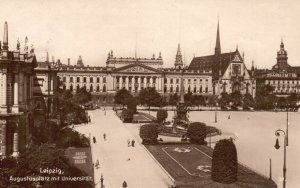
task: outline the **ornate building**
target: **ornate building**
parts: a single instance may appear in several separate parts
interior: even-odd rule
[[[271,70],[258,70],[254,70],[254,73],[256,77],[256,78],[260,88],[261,87],[265,85],[269,85],[274,87],[274,93],[279,96],[285,96],[289,95],[293,93],[300,94],[300,67],[295,66],[293,67],[288,64],[288,59],[287,52],[284,48],[284,44],[281,40],[280,48],[278,52],[277,53],[276,63],[272,68]]]
[[[39,62],[38,61],[37,66],[34,70],[34,76],[33,80],[34,84],[33,93],[34,91],[34,103],[35,107],[37,110],[46,108],[48,113],[51,113],[53,109],[53,98],[57,88],[58,79],[57,75],[58,69],[58,67],[55,67],[49,60],[48,55],[48,51],[47,53],[47,57],[45,62]]]
[[[0,80],[0,149],[0,156],[4,157],[9,155],[18,156],[19,152],[23,150],[30,141],[30,133],[33,127],[33,118],[32,114],[33,106],[33,71],[37,64],[33,48],[28,52],[27,38],[26,36],[24,51],[20,53],[20,44],[18,40],[16,50],[12,51],[9,50],[8,41],[8,25],[5,21],[4,28],[3,47],[0,42],[0,63],[1,67]]]
[[[212,85],[213,95],[219,95],[222,93],[230,93],[234,92],[239,91],[243,94],[248,93],[254,97],[256,92],[256,83],[254,77],[252,77],[250,73],[246,67],[244,61],[244,54],[242,57],[237,47],[234,52],[225,53],[221,53],[221,49],[219,28],[219,24],[218,22],[217,31],[216,44],[215,49],[215,53],[212,55],[198,57],[194,57],[190,64],[188,69],[191,70],[208,71],[212,71],[213,87]]]
[[[151,59],[143,58],[118,58],[113,56],[113,51],[109,52],[105,67],[93,67],[87,66],[81,67],[76,65],[72,67],[68,62],[68,65],[62,65],[58,74],[63,83],[63,88],[75,91],[79,88],[85,86],[87,90],[92,92],[93,95],[99,103],[113,103],[113,96],[120,89],[125,88],[135,94],[144,88],[149,87],[155,87],[156,91],[163,95],[168,95],[179,92],[180,80],[182,72],[183,71],[185,93],[190,92],[201,95],[212,95],[212,80],[211,71],[207,70],[203,71],[197,70],[190,70],[184,69],[180,49],[180,45],[178,45],[177,55],[175,59],[174,68],[163,68],[163,60],[161,54],[156,59],[154,54]]]

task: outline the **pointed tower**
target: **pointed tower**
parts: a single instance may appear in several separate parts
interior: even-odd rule
[[[5,22],[4,27],[3,43],[3,50],[8,50],[8,27],[7,22]]]
[[[288,67],[289,67],[287,60],[288,60],[287,52],[284,48],[284,44],[282,38],[281,40],[280,49],[277,53],[277,64],[279,69],[284,69]]]
[[[218,19],[217,31],[216,42],[215,51],[215,55],[220,55],[221,53],[220,37],[219,30],[219,21]]]
[[[182,69],[183,67],[183,63],[181,51],[180,46],[180,44],[178,44],[177,55],[176,53],[175,62],[175,69]]]

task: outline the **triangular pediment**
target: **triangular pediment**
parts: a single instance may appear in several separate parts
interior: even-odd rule
[[[242,60],[239,54],[237,53],[236,53],[232,60],[232,61],[237,62],[242,62]]]
[[[159,73],[160,71],[151,67],[141,64],[133,64],[129,65],[122,67],[116,69],[115,72],[122,73]]]

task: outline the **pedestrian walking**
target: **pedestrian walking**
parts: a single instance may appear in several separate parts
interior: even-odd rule
[[[106,134],[104,132],[103,136],[104,142],[106,139]]]
[[[135,141],[133,139],[131,142],[131,146],[134,147]]]
[[[93,143],[96,143],[96,139],[97,138],[93,137]]]
[[[128,147],[130,147],[130,139],[128,139],[127,142]]]
[[[230,119],[231,118],[229,114],[228,119]]]

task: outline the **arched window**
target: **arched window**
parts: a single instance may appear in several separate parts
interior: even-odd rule
[[[194,86],[194,93],[198,92],[197,91],[196,86]]]
[[[66,85],[64,83],[63,88],[63,90],[66,90]]]
[[[90,88],[90,92],[93,92],[93,85],[91,83]]]
[[[192,92],[191,91],[190,85],[188,88],[188,93]]]
[[[73,85],[71,83],[70,88],[71,93],[73,90]]]
[[[103,92],[106,92],[106,85],[103,85]]]
[[[170,87],[170,91],[172,94],[173,90],[173,86]]]
[[[78,91],[80,88],[79,84],[77,84],[76,90]]]
[[[179,92],[179,88],[177,84],[176,89],[176,93],[178,93]]]
[[[100,88],[98,84],[97,86],[97,89],[96,89],[98,93],[100,90]]]

